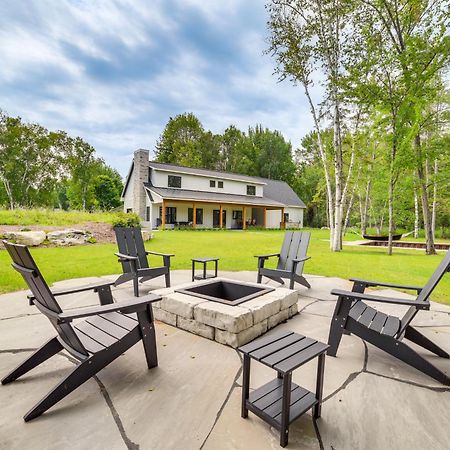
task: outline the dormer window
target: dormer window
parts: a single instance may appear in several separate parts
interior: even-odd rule
[[[215,188],[216,187],[216,183],[215,180],[210,180],[210,186],[211,188]]]
[[[256,194],[256,187],[252,185],[247,185],[247,195],[251,195],[255,196]]]
[[[181,188],[181,176],[168,175],[168,187],[177,188]]]

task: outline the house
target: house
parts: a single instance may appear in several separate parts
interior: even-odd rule
[[[191,168],[149,161],[149,150],[140,149],[135,152],[132,164],[128,174],[122,195],[125,212],[136,212],[141,218],[144,226],[149,228],[183,226],[210,228],[244,229],[253,226],[270,228],[303,227],[303,213],[305,205],[288,184],[282,181],[231,173],[195,168]]]

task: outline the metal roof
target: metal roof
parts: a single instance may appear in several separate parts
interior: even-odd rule
[[[192,190],[172,188],[156,187],[148,183],[143,183],[149,192],[160,196],[164,199],[179,200],[187,200],[220,203],[224,203],[244,205],[268,207],[281,208],[285,206],[285,204],[266,197],[230,194]]]

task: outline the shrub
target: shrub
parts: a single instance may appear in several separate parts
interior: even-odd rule
[[[112,223],[113,227],[134,227],[139,228],[141,227],[140,220],[139,216],[135,213],[129,213],[119,212],[121,213],[117,213]]]

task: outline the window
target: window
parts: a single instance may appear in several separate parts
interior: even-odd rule
[[[223,181],[218,181],[218,188],[223,188]]]
[[[150,220],[150,206],[147,206],[146,209],[146,221],[149,222]]]
[[[247,195],[256,195],[256,187],[251,185],[247,185]]]
[[[289,213],[284,213],[284,221],[285,223],[289,222]]]
[[[148,180],[147,180],[150,184],[151,180],[151,169],[149,166],[148,173]]]
[[[176,222],[176,207],[166,207],[166,212],[165,223],[168,224],[175,224]],[[162,217],[162,207],[160,207],[160,217]]]
[[[168,175],[168,187],[181,188],[181,176]]]
[[[201,208],[196,208],[196,224],[202,225],[203,223],[203,209]],[[194,223],[193,222],[193,208],[188,208],[188,222]]]
[[[216,185],[216,184],[215,180],[210,180],[210,187],[214,188]]]
[[[132,213],[133,212],[132,208],[127,208],[126,211],[126,213]]]

